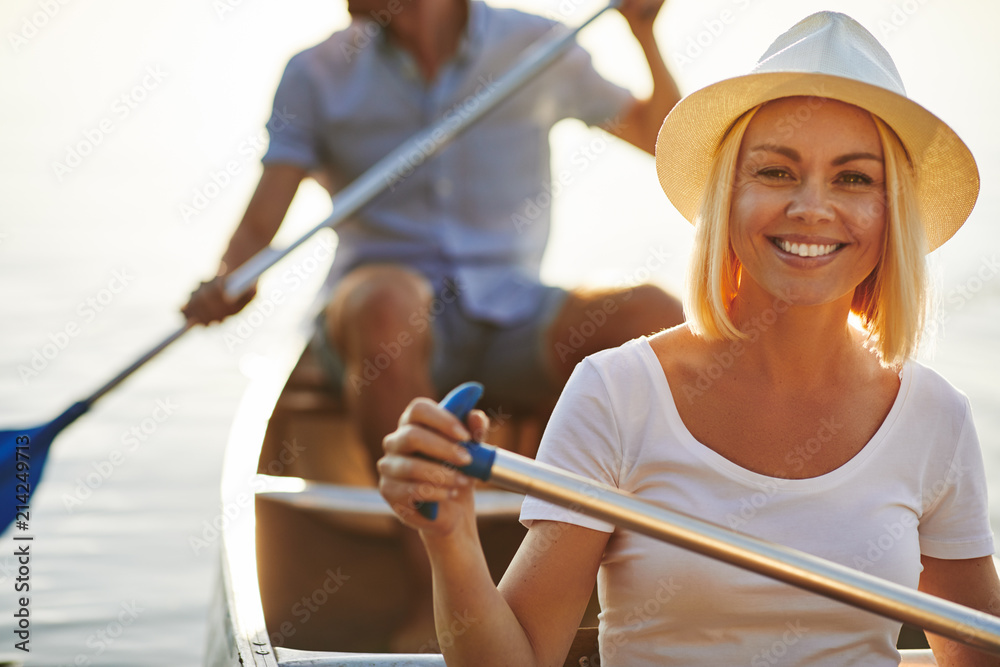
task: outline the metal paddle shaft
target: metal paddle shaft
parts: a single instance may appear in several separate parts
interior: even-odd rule
[[[88,407],[105,394],[114,388],[135,371],[156,356],[190,329],[192,325],[186,324],[180,327],[161,341],[113,378],[104,384],[92,394],[81,402],[86,403]]]
[[[797,550],[756,538],[646,502],[617,490],[504,450],[496,450],[494,463],[487,481],[501,488],[530,495],[669,543],[895,620],[910,623],[929,631],[995,654],[1000,654],[1000,619],[989,615]]]
[[[648,502],[614,488],[493,446],[477,443],[465,443],[474,462],[459,471],[507,490],[533,496],[636,532],[784,582],[895,620],[909,623],[984,651],[1000,654],[1000,618],[977,611],[803,552],[746,535]],[[461,405],[466,410],[482,394],[482,385],[467,383],[452,391],[443,403]]]
[[[460,134],[550,65],[572,45],[578,33],[604,12],[619,5],[621,0],[615,0],[602,8],[580,25],[535,46],[491,87],[450,112],[384,157],[335,196],[332,201],[333,211],[329,217],[284,249],[264,248],[227,276],[225,288],[228,297],[235,299],[252,286],[262,273],[322,229],[333,228],[351,216],[387,188],[391,188],[447,145]]]

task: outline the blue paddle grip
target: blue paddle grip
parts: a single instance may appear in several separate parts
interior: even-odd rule
[[[466,382],[449,392],[439,405],[453,414],[464,422],[469,412],[479,400],[483,392],[483,386],[475,382]],[[464,474],[484,481],[488,480],[495,457],[495,450],[472,441],[461,443],[467,449],[472,457],[472,463],[457,469]],[[438,507],[436,502],[419,502],[415,504],[419,513],[427,519],[434,520],[437,515]]]

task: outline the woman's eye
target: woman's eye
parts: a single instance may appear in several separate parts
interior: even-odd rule
[[[869,176],[863,173],[851,172],[841,174],[839,178],[841,182],[850,185],[870,185],[875,181]]]
[[[756,175],[764,179],[778,181],[791,179],[791,175],[787,170],[780,168],[765,168],[757,170]]]

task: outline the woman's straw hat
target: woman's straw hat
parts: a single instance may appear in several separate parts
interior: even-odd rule
[[[688,95],[673,108],[661,127],[656,146],[656,166],[662,188],[679,212],[693,223],[698,211],[714,156],[729,127],[746,111],[767,101],[794,96],[835,99],[863,108],[883,119],[898,134],[916,170],[918,205],[927,234],[928,250],[934,250],[952,236],[970,215],[979,192],[979,175],[971,151],[944,122],[908,98],[891,56],[866,29],[846,15],[823,11],[804,19],[775,41],[749,74],[721,81]],[[808,104],[803,107],[803,121],[810,112]]]

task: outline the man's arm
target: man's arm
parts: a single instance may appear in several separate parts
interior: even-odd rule
[[[233,235],[223,256],[215,280],[203,283],[181,310],[190,323],[205,324],[224,319],[243,308],[253,296],[253,290],[234,300],[226,296],[223,287],[223,278],[269,244],[277,232],[300,184],[307,174],[304,169],[290,165],[266,165],[244,215]]]
[[[620,123],[608,128],[614,135],[653,155],[657,135],[664,118],[680,98],[679,90],[663,59],[653,33],[653,24],[665,0],[624,0],[620,9],[642,49],[651,73],[653,84],[652,94],[646,100],[636,100],[626,111]]]

